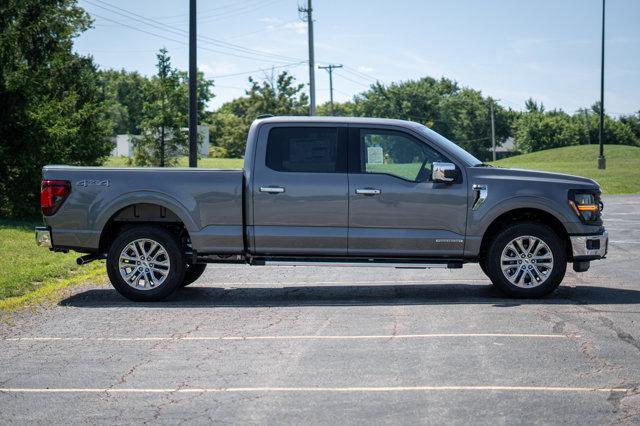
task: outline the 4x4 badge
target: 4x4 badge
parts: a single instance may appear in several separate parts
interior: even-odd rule
[[[77,182],[76,181],[76,185],[81,187],[94,186],[101,186],[110,187],[110,182],[108,179],[102,180],[96,180],[92,179],[90,180],[81,180]]]

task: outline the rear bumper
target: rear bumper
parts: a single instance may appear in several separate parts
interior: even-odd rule
[[[35,232],[36,242],[38,246],[52,248],[52,244],[51,233],[50,228],[46,227],[36,227]]]
[[[601,234],[595,235],[590,235],[570,236],[573,258],[574,261],[583,261],[600,259],[605,257],[607,253],[609,240],[607,231],[605,231]]]

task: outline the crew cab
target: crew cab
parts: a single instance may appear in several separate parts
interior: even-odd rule
[[[75,251],[86,254],[78,259],[79,264],[104,258],[111,283],[123,296],[136,301],[158,301],[199,278],[208,263],[247,263],[251,265],[309,265],[414,268],[458,268],[475,261],[498,288],[512,297],[540,297],[553,291],[562,281],[569,262],[577,272],[587,271],[590,261],[606,257],[608,238],[600,216],[603,208],[598,184],[587,178],[535,171],[505,169],[488,166],[447,139],[419,123],[386,119],[322,117],[272,117],[255,120],[249,131],[243,170],[127,168],[44,166],[41,203],[45,226],[36,229],[37,243],[56,251]]]

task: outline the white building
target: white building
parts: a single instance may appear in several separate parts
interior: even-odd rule
[[[133,157],[133,145],[132,140],[141,137],[137,135],[121,134],[123,135],[118,135],[114,138],[115,146],[111,154],[112,156],[123,157]],[[210,140],[209,127],[206,125],[198,125],[199,142],[198,147],[198,154],[207,157],[209,154],[209,148]],[[184,133],[188,132],[188,128],[183,128]],[[188,155],[188,150],[183,155]]]

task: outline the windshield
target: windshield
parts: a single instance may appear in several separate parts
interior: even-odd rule
[[[476,166],[482,164],[482,162],[466,151],[453,142],[423,125],[418,125],[418,130],[429,139],[434,141],[442,146],[458,158],[465,162],[470,166]]]

